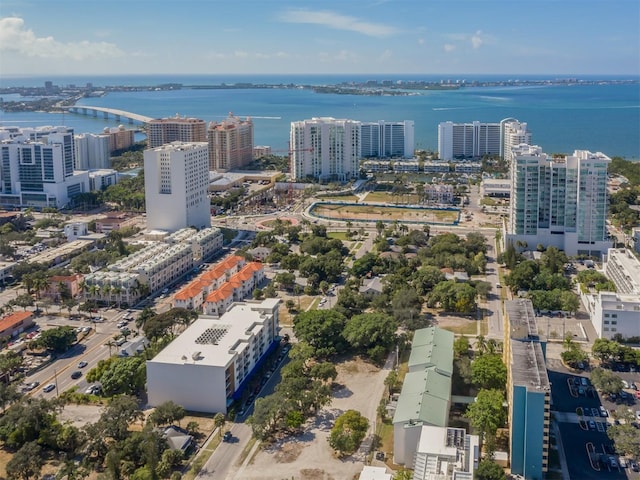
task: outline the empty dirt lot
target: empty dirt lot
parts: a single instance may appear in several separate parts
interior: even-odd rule
[[[341,480],[357,478],[364,464],[364,455],[359,453],[343,459],[336,458],[328,444],[328,437],[335,420],[340,414],[349,409],[357,410],[369,419],[370,425],[369,435],[373,433],[377,408],[384,391],[384,381],[390,370],[390,362],[382,369],[357,359],[337,363],[338,376],[336,382],[340,387],[335,390],[332,403],[323,409],[317,417],[308,422],[302,434],[296,437],[289,437],[260,450],[242,473],[242,478],[249,480],[277,480],[281,479],[310,480]]]

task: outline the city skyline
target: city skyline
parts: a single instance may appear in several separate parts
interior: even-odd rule
[[[319,6],[290,1],[211,2],[200,1],[170,2],[144,0],[139,2],[114,1],[93,9],[85,2],[66,0],[55,2],[6,0],[0,20],[0,58],[3,76],[37,75],[200,74],[313,74],[317,73],[514,74],[613,74],[640,75],[640,4],[635,0],[540,1],[527,3],[526,8],[518,9],[518,4],[501,0],[479,2],[470,0],[420,2],[416,0],[325,1]]]

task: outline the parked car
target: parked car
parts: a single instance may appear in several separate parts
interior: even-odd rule
[[[605,407],[601,405],[599,408],[600,414],[603,417],[608,417],[608,412]]]
[[[588,423],[589,429],[592,430],[596,430],[596,425],[594,421],[593,420],[589,420]]]

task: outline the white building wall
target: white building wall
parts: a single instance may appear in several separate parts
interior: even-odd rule
[[[144,151],[145,177],[145,191],[148,229],[172,231],[191,226],[198,228],[210,227],[210,204],[207,192],[209,175],[208,146],[206,142],[189,143],[175,142]]]
[[[225,368],[213,366],[199,365],[191,359],[192,352],[184,352],[187,359],[182,365],[163,363],[151,360],[147,362],[147,369],[148,401],[149,405],[156,406],[168,401],[172,401],[188,410],[199,412],[220,412],[227,414],[225,382]]]
[[[75,148],[75,169],[80,170],[106,169],[110,168],[110,138],[108,134],[95,135],[97,134],[84,133],[74,136]]]

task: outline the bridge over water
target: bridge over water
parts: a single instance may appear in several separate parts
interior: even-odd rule
[[[96,117],[102,112],[103,118],[107,119],[111,116],[115,118],[119,123],[122,118],[128,119],[129,123],[139,122],[145,124],[154,119],[150,117],[134,113],[116,109],[84,105],[80,106],[75,106],[67,107],[70,113],[89,115]]]

